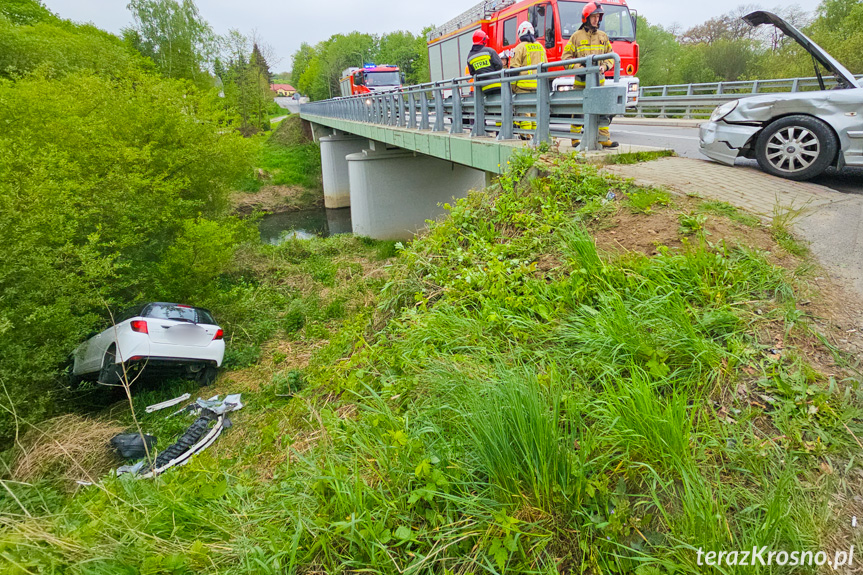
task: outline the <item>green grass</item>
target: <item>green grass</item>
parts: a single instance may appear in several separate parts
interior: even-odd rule
[[[111,478],[70,498],[48,483],[38,485],[46,504],[33,504],[38,518],[4,518],[0,552],[9,563],[37,571],[49,565],[75,573],[271,573],[363,571],[381,573],[633,573],[637,575],[703,573],[694,550],[752,549],[817,550],[834,538],[856,545],[836,527],[841,512],[833,503],[855,495],[859,448],[851,434],[862,436],[860,376],[836,366],[823,373],[811,350],[826,350],[795,302],[799,279],[757,250],[727,245],[690,224],[677,252],[663,247],[652,257],[632,252],[612,257],[598,249],[586,226],[612,214],[596,207],[618,183],[571,159],[559,159],[533,180],[527,178],[536,156],[519,154],[498,187],[460,199],[428,233],[404,246],[345,236],[256,248],[237,257],[237,271],[220,285],[234,346],[261,346],[264,353],[241,373],[261,388],[245,387],[246,409],[232,417],[234,424],[209,451],[153,482]],[[649,214],[671,202],[667,192],[631,189],[629,207]],[[141,424],[170,436],[177,425],[152,414]],[[740,216],[725,207],[703,206],[694,213],[733,219]],[[167,398],[181,389],[173,388],[138,399],[136,405]],[[308,364],[296,368],[296,348],[312,348]],[[240,385],[240,371],[220,380],[228,392]],[[395,255],[386,272],[362,267]],[[7,483],[30,503],[34,489]],[[0,492],[0,510],[13,508]],[[751,573],[784,573],[764,567]]]
[[[676,155],[673,150],[657,150],[655,151],[643,151],[615,154],[611,154],[603,158],[603,163],[608,164],[632,164],[650,161],[666,157],[672,157]]]
[[[642,188],[630,193],[627,205],[632,213],[640,213],[649,214],[655,206],[666,206],[670,204],[671,200],[670,194],[665,190],[654,188]]]
[[[255,163],[256,171],[247,175],[238,185],[239,191],[252,192],[259,191],[264,185],[296,186],[315,191],[321,190],[321,169],[320,148],[303,134],[299,115],[289,115],[271,134],[258,136],[258,147]],[[263,170],[267,175],[267,179],[261,179],[258,175],[257,169]]]
[[[761,221],[756,217],[741,211],[735,207],[725,202],[717,201],[704,201],[698,207],[698,211],[705,213],[724,216],[731,220],[742,224],[749,227],[757,227]]]

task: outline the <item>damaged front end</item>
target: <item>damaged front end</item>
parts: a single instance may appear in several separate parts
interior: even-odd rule
[[[747,148],[751,148],[751,141],[761,128],[761,124],[746,123],[742,124],[729,124],[723,120],[735,111],[740,106],[740,100],[733,100],[717,108],[711,116],[710,121],[700,125],[700,144],[701,152],[712,159],[728,165],[734,165],[736,158],[742,155],[746,155]]]

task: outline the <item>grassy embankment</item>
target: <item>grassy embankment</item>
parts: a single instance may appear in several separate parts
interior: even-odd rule
[[[521,157],[496,186],[458,202],[444,219],[388,261],[390,246],[346,236],[252,248],[238,256],[237,272],[223,279],[237,319],[257,346],[244,362],[235,345],[231,370],[221,376],[212,393],[243,391],[247,406],[216,444],[185,467],[151,481],[107,478],[99,485],[65,496],[54,468],[13,487],[18,500],[2,499],[5,524],[0,554],[23,572],[65,567],[71,573],[334,573],[361,569],[384,573],[705,573],[696,563],[696,549],[846,550],[860,539],[850,529],[850,515],[862,515],[852,496],[859,491],[860,375],[836,346],[829,306],[808,282],[811,264],[777,244],[799,252],[780,225],[771,230],[724,204],[670,196],[661,190],[636,188],[565,159],[535,166],[534,157]],[[142,414],[144,405],[173,396],[182,388],[139,394],[134,403],[143,429],[167,437],[189,422]],[[131,415],[118,408],[112,421],[130,427]],[[746,572],[777,573],[783,570],[758,567]]]
[[[249,213],[258,210],[269,212],[286,211],[323,206],[320,149],[302,130],[299,115],[290,115],[278,125],[272,133],[257,137],[256,170],[252,171],[238,186],[238,193],[234,195],[233,203],[238,212]]]

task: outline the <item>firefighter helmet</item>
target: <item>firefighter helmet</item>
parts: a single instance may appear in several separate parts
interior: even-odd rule
[[[596,2],[590,2],[583,8],[582,15],[582,24],[587,23],[589,17],[594,14],[598,14],[601,23],[604,13],[601,6]]]
[[[474,32],[472,39],[473,44],[478,44],[487,45],[488,41],[488,36],[483,30],[479,29]]]
[[[523,21],[518,27],[517,31],[517,35],[519,38],[524,35],[528,33],[534,36],[535,32],[533,25],[527,21]]]

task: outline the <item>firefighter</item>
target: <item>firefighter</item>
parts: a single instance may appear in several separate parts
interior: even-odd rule
[[[604,13],[601,6],[595,2],[590,2],[582,9],[582,25],[572,36],[565,47],[562,56],[563,60],[586,57],[592,55],[613,53],[613,50],[607,34],[598,29]],[[599,116],[599,144],[606,148],[618,148],[618,143],[610,139],[610,130],[611,116]],[[600,60],[599,65],[601,72],[599,84],[604,85],[604,73],[612,68],[613,60]],[[574,89],[585,89],[584,76],[576,76],[574,80]],[[581,126],[571,126],[571,133],[581,133]],[[581,142],[577,139],[572,139],[573,148]],[[583,64],[575,64],[569,68],[583,68]]]
[[[536,41],[534,28],[530,22],[526,21],[519,25],[517,32],[520,42],[515,48],[508,68],[517,68],[536,65],[547,62],[545,46]],[[526,70],[519,73],[519,79],[512,83],[512,89],[515,94],[535,92],[537,88],[537,79],[527,79],[536,73],[536,68],[530,70]],[[521,121],[519,128],[536,130],[536,121]],[[521,135],[524,140],[530,137],[526,135]],[[525,116],[536,116],[532,112]]]
[[[498,54],[492,49],[487,47],[489,40],[487,34],[481,30],[476,30],[473,35],[473,45],[467,56],[467,71],[470,75],[475,77],[482,74],[502,70],[503,64]],[[488,94],[499,93],[501,89],[501,83],[498,82],[482,86],[482,90],[484,94]]]

